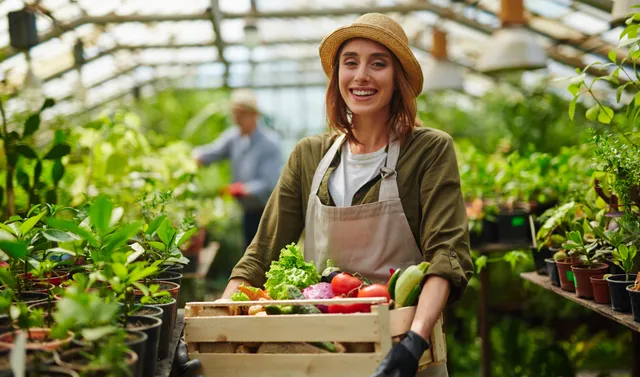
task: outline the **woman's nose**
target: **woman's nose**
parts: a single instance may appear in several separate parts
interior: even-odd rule
[[[366,65],[360,65],[357,70],[354,80],[358,83],[364,83],[369,81],[369,74],[368,69]]]

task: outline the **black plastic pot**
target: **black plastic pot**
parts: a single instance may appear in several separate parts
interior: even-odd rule
[[[82,351],[89,353],[93,350],[90,348],[77,348],[68,350],[55,354],[56,364],[62,367],[74,370],[75,371],[84,374],[86,367],[87,360]],[[135,368],[138,357],[136,353],[132,351],[127,351],[127,356],[126,363],[127,367],[131,372],[131,374],[135,373]],[[94,376],[109,375],[112,371],[113,367],[109,367],[104,369],[96,369],[88,374]]]
[[[552,258],[553,254],[548,247],[544,247],[539,250],[531,246],[530,251],[534,260],[536,271],[539,275],[548,275],[547,268],[545,260],[549,258]]]
[[[630,297],[631,304],[633,316],[634,321],[639,322],[640,322],[640,291],[632,290],[631,291],[632,285],[629,286],[627,286],[626,290],[627,290]]]
[[[183,273],[184,269],[185,266],[181,264],[172,264],[174,265],[170,265],[166,270],[168,271],[177,272],[181,274]]]
[[[556,263],[552,258],[547,258],[544,260],[546,265],[547,273],[550,278],[552,285],[560,287],[560,280]]]
[[[23,302],[28,306],[32,304],[43,302],[46,302],[48,297],[46,293],[38,292],[24,291],[26,292],[23,292],[19,295],[16,294],[16,298]]]
[[[634,284],[634,280],[631,279],[632,275],[629,275],[629,281],[625,274],[611,275],[606,279],[609,285],[611,300],[611,305],[613,310],[620,312],[628,313],[631,312],[631,300],[626,287]]]
[[[179,285],[181,285],[181,281],[183,276],[181,273],[173,271],[164,271],[152,276],[151,275],[151,280],[154,281],[166,281],[175,283]]]
[[[515,210],[510,212],[505,212],[497,214],[497,221],[499,238],[499,242],[502,243],[525,244],[532,241],[528,217],[530,215],[526,212],[521,210]]]
[[[124,342],[128,347],[138,355],[138,359],[134,367],[134,377],[143,377],[144,373],[144,367],[146,360],[146,344],[148,337],[145,332],[139,331],[133,331],[127,330],[127,341]]]
[[[145,306],[152,306],[160,308],[163,312],[162,317],[162,323],[160,337],[160,342],[158,350],[158,357],[161,361],[169,356],[169,345],[171,341],[177,313],[177,301],[172,298],[172,302],[164,304],[148,304]]]
[[[156,369],[161,326],[162,324],[162,320],[153,317],[139,316],[130,316],[128,318],[126,330],[141,331],[147,335],[147,340],[145,344],[145,356],[143,366],[143,372],[142,377],[154,377]]]
[[[43,301],[33,304],[29,305],[28,308],[29,311],[33,311],[37,309],[42,309],[45,321],[45,325],[50,328],[53,324],[53,317],[49,318],[48,311],[49,306],[49,302],[47,301]],[[58,301],[53,300],[55,301],[51,301],[51,311],[52,315],[55,312],[56,308],[56,302]]]
[[[153,305],[143,305],[135,304],[140,307],[134,312],[133,311],[133,315],[138,316],[147,316],[157,318],[162,320],[163,318],[163,312],[162,308],[159,308]]]

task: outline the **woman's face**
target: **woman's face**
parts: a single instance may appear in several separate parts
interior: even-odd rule
[[[338,75],[340,92],[346,104],[353,114],[362,115],[373,115],[388,109],[394,90],[394,70],[391,52],[379,43],[366,39],[357,38],[349,41],[343,46],[339,58],[339,68]]]

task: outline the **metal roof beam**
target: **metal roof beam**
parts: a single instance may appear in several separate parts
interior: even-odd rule
[[[219,0],[210,0],[209,16],[214,32],[215,38],[214,42],[218,50],[218,54],[219,58],[222,62],[224,64],[225,70],[223,81],[225,88],[228,83],[229,69],[230,63],[225,59],[224,52],[225,44],[222,37],[221,25],[223,17],[219,7]]]

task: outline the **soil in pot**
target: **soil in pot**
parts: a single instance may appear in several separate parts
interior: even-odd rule
[[[91,353],[93,349],[87,348],[77,348],[55,354],[56,362],[59,366],[74,370],[79,373],[84,377],[98,377],[109,376],[112,371],[111,371],[109,367],[89,367],[90,360],[85,357],[81,352]],[[134,368],[138,358],[137,354],[129,349],[127,356],[126,363],[132,373],[136,372]]]
[[[62,270],[60,271],[54,270],[45,277],[41,278],[34,277],[31,273],[27,273],[27,280],[34,282],[42,282],[52,284],[56,287],[64,281],[68,280],[69,276],[69,272]],[[19,278],[24,279],[24,273],[18,275]]]
[[[639,322],[640,322],[640,290],[632,290],[633,286],[627,286],[626,290],[627,290],[630,297],[631,306],[632,310],[633,316],[634,321]]]
[[[556,262],[560,283],[561,289],[570,292],[575,292],[574,278],[575,280],[571,267],[580,263],[570,258],[566,259],[562,259],[556,260]]]
[[[47,328],[33,328],[29,330],[29,336],[25,348],[28,350],[43,350],[52,351],[66,346],[71,342],[72,336],[70,332],[68,337],[63,339],[54,339],[50,337],[51,330]],[[19,330],[14,333],[10,332],[0,334],[0,349],[13,349],[14,345],[14,336],[23,330]]]
[[[545,260],[553,257],[553,253],[548,247],[544,247],[539,250],[537,248],[531,247],[530,250],[532,256],[534,260],[536,271],[538,275],[548,275],[547,267]]]
[[[634,283],[633,275],[620,274],[618,275],[612,275],[606,278],[609,286],[612,309],[619,312],[627,313],[631,312],[631,302],[629,294],[625,287],[635,284]]]
[[[139,307],[132,313],[132,315],[141,316],[147,316],[156,318],[161,319],[163,318],[163,312],[162,308],[154,307],[156,306],[147,305],[143,305]]]
[[[592,299],[594,294],[592,284],[590,278],[591,276],[604,275],[608,271],[609,267],[608,265],[601,263],[594,263],[588,266],[583,264],[570,266],[575,278],[575,284],[576,296],[587,299]]]
[[[556,286],[560,286],[560,283],[558,271],[556,263],[552,258],[548,258],[544,260],[546,265],[547,270],[547,274],[549,275],[551,283]]]
[[[151,277],[152,281],[159,281],[177,283],[175,284],[181,285],[181,281],[183,276],[181,273],[173,271],[163,271],[165,272],[160,272],[160,273]]]
[[[129,316],[126,325],[126,330],[137,331],[143,331],[147,336],[147,340],[145,346],[145,354],[143,370],[144,370],[143,377],[154,377],[156,368],[162,320],[153,317],[137,316]]]
[[[595,302],[599,304],[610,304],[611,300],[610,299],[610,293],[609,286],[607,281],[603,279],[603,275],[592,275],[590,278],[593,290]]]
[[[171,295],[178,302],[178,298],[180,287],[181,286],[175,283],[163,281],[154,281],[150,283],[153,284],[158,284],[159,286],[159,290],[157,291],[168,291]],[[144,296],[143,292],[139,290],[135,290],[134,292],[136,296]]]
[[[166,359],[169,355],[169,345],[171,341],[177,313],[177,301],[171,297],[171,302],[163,304],[147,304],[147,306],[155,306],[161,308],[163,312],[159,347],[158,352],[158,359]]]

